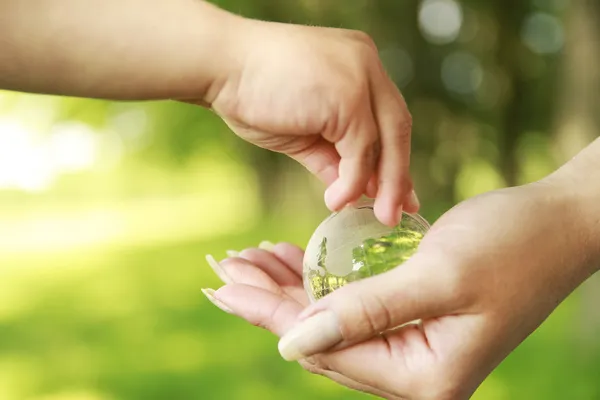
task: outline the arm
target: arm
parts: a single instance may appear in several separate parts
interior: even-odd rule
[[[578,249],[583,258],[580,263],[573,263],[575,276],[580,280],[576,283],[581,283],[600,270],[600,138],[598,138],[552,174],[542,181],[557,188],[557,197],[564,198],[562,210],[557,210],[566,215],[564,220],[573,219],[571,224],[573,231],[569,236],[579,237]]]
[[[235,36],[244,20],[203,1],[193,0],[36,0],[0,0],[0,88],[19,91],[84,97],[126,100],[202,98],[213,82],[228,73],[228,69],[237,67]]]
[[[348,30],[264,22],[238,17],[199,0],[0,0],[0,88],[39,93],[119,100],[175,99],[210,106],[239,136],[255,145],[291,156],[328,185],[324,200],[330,209],[336,210],[366,194],[377,198],[375,207],[379,220],[393,226],[403,211],[416,212],[420,207],[409,175],[411,120],[404,99],[385,72],[374,43],[366,34]]]
[[[345,385],[391,398],[446,399],[468,399],[494,368],[539,326],[565,298],[600,268],[600,138],[555,172],[539,182],[491,192],[471,198],[455,207],[439,219],[420,243],[418,252],[402,265],[386,273],[346,285],[304,309],[306,297],[291,305],[290,296],[280,296],[283,291],[268,293],[269,288],[257,274],[252,283],[247,264],[232,260],[221,264],[227,276],[233,276],[234,283],[209,293],[209,298],[235,314],[259,326],[266,326],[281,337],[278,348],[285,359],[298,360],[310,371],[326,375]],[[271,267],[263,267],[267,260],[242,251],[241,255],[264,271],[277,271]],[[235,278],[243,271],[243,286],[235,285]],[[393,329],[415,320],[422,320],[418,326],[410,324],[400,329]],[[297,255],[295,263],[300,270],[302,257]],[[248,285],[260,289],[250,291]]]

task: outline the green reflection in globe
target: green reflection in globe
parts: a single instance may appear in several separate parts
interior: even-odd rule
[[[404,213],[399,224],[393,228],[386,226],[377,220],[374,213],[372,201],[362,201],[355,205],[347,207],[337,213],[332,214],[318,226],[308,243],[303,262],[303,277],[305,289],[311,302],[318,300],[348,283],[360,280],[389,271],[405,262],[415,253],[423,237],[429,229],[429,224],[419,215]]]

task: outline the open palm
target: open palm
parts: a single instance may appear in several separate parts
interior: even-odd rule
[[[218,306],[282,337],[278,348],[286,360],[298,360],[309,371],[324,375],[346,386],[391,399],[419,399],[452,400],[468,398],[495,367],[532,332],[537,328],[562,300],[597,269],[599,257],[595,237],[597,228],[584,230],[586,218],[577,207],[567,207],[572,201],[558,179],[492,192],[466,200],[438,219],[421,243],[418,252],[400,267],[370,278],[348,284],[310,305],[304,291],[301,277],[303,250],[283,242],[265,249],[255,248],[233,254],[218,265],[210,256],[209,260],[226,285],[215,292],[206,292]]]
[[[444,351],[452,352],[463,344],[463,337],[469,335],[468,324],[460,323],[457,319],[469,319],[469,316],[451,317],[427,320],[421,324],[409,324],[348,348],[311,357],[300,361],[301,365],[310,372],[326,376],[348,387],[390,399],[404,399],[402,393],[411,393],[410,382],[422,382],[425,377],[432,376],[431,371],[439,368],[440,357],[431,346],[431,334],[440,333],[435,339],[435,345],[445,340]],[[267,250],[256,248],[247,249],[218,263],[210,259],[212,265],[226,285],[211,295],[217,298],[216,303],[228,311],[281,337],[294,325],[298,316],[309,303],[302,284],[302,268],[303,250],[289,243],[280,243]],[[415,379],[415,374],[422,375],[419,379]],[[449,330],[453,326],[457,329]]]

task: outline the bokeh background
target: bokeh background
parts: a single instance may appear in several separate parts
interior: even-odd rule
[[[203,259],[207,253],[224,258],[226,250],[256,246],[261,240],[286,240],[304,246],[316,225],[328,214],[322,202],[323,187],[290,159],[250,146],[233,135],[214,114],[193,106],[170,102],[122,103],[0,92],[0,399],[5,400],[330,399],[368,399],[279,359],[274,337],[216,309],[201,295],[200,288],[220,285]],[[422,203],[422,214],[432,222],[456,203],[488,190],[535,181],[556,168],[596,137],[599,128],[600,72],[600,2],[592,0],[433,0],[417,1],[381,0],[223,0],[216,3],[233,12],[262,19],[360,29],[374,36],[388,71],[404,93],[414,118],[412,171]],[[474,398],[489,400],[518,399],[600,399],[600,283],[597,277],[579,289],[485,381]]]

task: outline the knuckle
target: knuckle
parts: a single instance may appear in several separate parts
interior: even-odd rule
[[[410,138],[413,124],[412,118],[409,114],[407,117],[402,118],[398,120],[396,124],[397,128],[397,134],[398,138],[404,141]]]
[[[313,356],[299,361],[302,368],[309,372],[313,374],[325,376],[327,372],[332,372],[331,366],[324,361],[323,357],[317,356]]]
[[[269,331],[269,328],[268,323],[267,323],[261,319],[256,318],[254,319],[250,319],[249,322],[250,322],[252,326]]]
[[[363,31],[357,30],[346,30],[345,32],[348,38],[356,44],[356,48],[360,58],[370,60],[379,57],[375,57],[378,53],[378,48],[373,38],[367,33]]]
[[[355,39],[356,40],[367,47],[371,50],[377,50],[377,46],[375,42],[371,36],[365,32],[359,30],[355,30],[353,35]]]
[[[356,311],[358,318],[352,322],[356,332],[369,334],[382,332],[388,328],[392,320],[390,311],[383,300],[378,295],[371,293],[367,294],[360,294],[355,297],[356,301]],[[361,339],[359,338],[349,337],[347,340]]]
[[[279,318],[279,314],[285,310],[283,310],[284,302],[282,301],[275,306],[269,310],[265,313],[257,312],[250,318],[250,322],[255,326],[271,332],[273,332],[274,328],[273,321],[275,321]]]
[[[388,144],[387,150],[393,151],[406,150],[404,146],[407,146],[411,139],[412,131],[412,118],[397,117],[394,121],[390,121],[389,130],[384,130],[382,134],[382,140],[384,141],[384,145]]]
[[[407,110],[405,112],[404,119],[405,123],[408,128],[412,128],[413,124],[413,118],[411,113]]]
[[[300,360],[299,362],[303,369],[312,374],[318,375],[322,375],[322,370],[321,370],[313,363],[304,360]]]
[[[283,312],[284,300],[282,300],[278,302],[278,303],[272,310],[271,309],[267,318],[267,321],[274,321],[278,319],[280,313]]]

